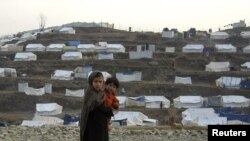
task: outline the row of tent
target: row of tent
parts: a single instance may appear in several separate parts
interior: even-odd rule
[[[121,52],[125,52],[125,47],[121,44],[109,44],[106,42],[100,42],[99,41],[97,45],[91,44],[80,44],[80,41],[69,41],[68,45],[62,44],[50,44],[49,46],[45,47],[44,45],[40,44],[29,44],[25,47],[25,51],[30,52],[35,52],[39,51],[42,52],[46,51],[51,52],[74,51],[85,52],[103,52],[112,53]],[[237,47],[236,47],[231,44],[216,44],[215,47],[204,47],[204,45],[200,44],[187,44],[182,48],[182,52],[188,53],[192,53],[213,52],[228,52],[230,53],[237,52]],[[19,52],[23,51],[23,46],[21,46],[13,44],[7,44],[5,45],[0,47],[0,51],[12,51]],[[155,45],[153,44],[147,44],[145,45],[137,45],[137,50],[134,52],[155,52]],[[242,49],[243,53],[250,53],[250,44]],[[165,52],[175,52],[175,48],[173,47],[167,47]]]
[[[231,68],[230,62],[226,61],[227,62],[211,62],[205,66],[205,71],[212,72],[219,72],[230,71],[230,66]],[[242,71],[249,71],[250,69],[250,62],[246,62],[240,65]]]
[[[235,124],[233,125],[246,124],[250,124],[250,115],[243,112],[239,110],[231,108],[232,107],[229,107],[225,108],[215,108],[217,109],[209,108],[190,108],[182,112],[182,121],[181,121],[183,125],[187,125],[189,126],[194,125],[198,126],[217,125],[230,125]]]
[[[227,32],[223,32],[217,31],[219,32],[215,32],[211,33],[211,34],[210,38],[213,39],[226,39],[230,37],[230,36]],[[240,34],[241,37],[246,39],[250,38],[250,31],[242,31]]]
[[[75,73],[74,71],[60,70],[54,70],[56,71],[52,74],[51,79],[66,80],[71,80],[75,78],[86,78],[87,80],[88,76],[92,73],[92,68],[88,67],[86,68],[79,67],[75,69]],[[136,71],[132,71],[128,72],[120,72],[116,73],[116,78],[121,82],[139,81],[143,80],[142,79],[142,72]],[[109,77],[113,76],[107,72],[103,71],[102,72],[105,80]]]
[[[249,107],[250,101],[250,99],[246,98],[243,96],[230,95],[227,95],[223,96],[212,96],[208,97],[194,96],[180,96],[173,99],[173,106],[176,108],[190,108],[211,107]],[[120,106],[123,107],[134,107],[155,108],[169,108],[171,104],[170,105],[170,101],[163,96],[148,96],[130,97],[118,96],[118,98],[120,102]]]
[[[200,44],[189,44],[185,45],[182,49],[182,52],[187,53],[210,53],[214,52],[225,53],[233,53],[237,52],[237,47],[236,47],[231,44],[216,44],[215,47],[204,47],[204,45]],[[174,53],[176,49],[174,48],[176,47],[166,47],[165,50],[165,52],[172,53]],[[244,53],[250,53],[250,45],[247,46],[242,49],[243,54]]]
[[[30,32],[26,32],[22,34],[20,38],[13,35],[3,39],[0,39],[0,46],[8,42],[14,41],[16,40],[19,41],[15,44],[12,44],[13,47],[13,45],[15,46],[22,43],[27,41],[29,40],[33,40],[37,39],[37,35],[40,34],[45,34],[54,32],[58,33],[69,34],[75,34],[76,30],[71,27],[63,27],[59,29],[46,29],[42,31],[37,31],[34,33]],[[15,48],[11,48],[7,51],[16,51],[20,49],[22,49],[21,52],[23,49],[23,47],[19,48],[19,47]],[[5,46],[3,49],[4,50],[6,50]]]
[[[92,66],[88,65],[81,67],[77,67],[74,71],[64,70],[55,70],[53,74],[51,75],[51,79],[62,80],[72,80],[75,78],[80,78],[87,79],[90,74],[91,74],[92,70]],[[241,88],[246,89],[250,89],[250,82],[247,78],[237,77],[223,76],[215,80],[216,86],[226,88],[232,88],[237,89]],[[121,82],[123,82],[142,81],[142,72],[138,71],[130,71],[126,72],[117,72],[116,74],[116,78]],[[224,71],[229,70],[225,67],[223,67],[223,64],[227,64],[228,67],[228,63],[210,63],[206,68],[207,72],[212,70],[216,72],[225,70]],[[17,76],[16,69],[10,68],[0,68],[0,77],[4,77],[8,76],[15,77]],[[192,80],[191,77],[177,76],[175,76],[174,84],[192,84]],[[105,80],[109,77],[113,76],[109,73],[104,71],[102,73],[103,75]],[[49,90],[48,89],[52,89],[51,86],[44,85],[46,86],[40,89],[47,89],[48,92]],[[31,90],[30,91],[34,90],[32,89],[34,88],[30,88],[29,89],[28,84],[22,87],[26,88]],[[43,90],[41,90],[41,94],[45,94]],[[246,69],[249,70],[249,67]]]
[[[237,52],[237,48],[231,44],[216,44],[214,48],[210,47],[206,47],[205,49],[204,45],[200,44],[189,44],[185,45],[182,49],[182,52],[189,53],[195,53],[210,52]],[[246,52],[250,51],[250,46],[248,46],[244,48],[243,51],[247,51]]]
[[[241,89],[239,88],[246,89],[250,89],[250,80],[246,79],[248,78],[237,77],[223,76],[215,80],[216,86],[224,88],[237,89]],[[191,77],[184,77],[176,76],[175,79],[174,83],[177,84],[192,84],[192,80]]]
[[[196,124],[200,126],[205,126],[209,124],[228,124],[227,120],[233,119],[237,119],[243,121],[249,122],[249,115],[244,115],[240,113],[225,113],[225,110],[218,111],[219,114],[215,114],[214,110],[211,108],[198,108],[204,105],[203,100],[208,106],[214,105],[218,106],[220,103],[224,107],[248,107],[250,100],[242,96],[237,96],[231,95],[229,96],[217,96],[209,97],[206,99],[199,96],[181,96],[174,99],[174,106],[178,108],[192,108],[188,109],[182,113],[183,117],[182,121],[183,125],[191,125]],[[36,105],[36,112],[32,120],[24,120],[22,123],[23,126],[36,126],[38,127],[46,124],[53,125],[60,125],[64,123],[63,120],[53,116],[57,115],[62,113],[62,107],[56,103],[40,103]],[[154,126],[158,124],[158,121],[154,119],[150,119],[145,115],[139,112],[133,112],[120,111],[112,117],[112,124],[120,126],[123,125],[150,125]],[[167,98],[150,96],[144,96],[146,97],[128,98],[126,99],[133,100],[139,102],[151,103],[149,108],[160,108],[155,106],[159,106],[159,101],[165,103],[164,107],[165,109],[170,102],[165,99]],[[123,103],[120,97],[117,98]],[[219,115],[225,118],[218,117],[218,115]]]
[[[17,52],[15,56],[14,61],[36,61],[37,59],[37,55],[31,52]],[[82,52],[71,51],[69,52],[65,52],[65,53],[61,55],[61,60],[81,60],[83,59]],[[150,58],[153,58],[153,52],[151,51],[135,52],[131,51],[130,53],[129,51],[129,58],[132,59]],[[113,53],[98,53],[97,58],[97,59],[101,59],[112,60],[114,59],[114,57]]]
[[[214,40],[223,40],[229,38],[230,36],[227,32],[223,32],[220,31],[216,32],[211,33],[210,38]],[[162,33],[162,37],[169,38],[174,38],[176,36],[174,32],[175,31],[170,30],[166,31],[163,30]],[[250,38],[250,31],[242,31],[240,34],[241,37],[246,39]],[[206,36],[208,35],[204,34],[206,35],[203,34],[203,36],[207,37]]]
[[[29,87],[27,82],[19,82],[18,85],[18,92],[22,92],[26,94],[27,95],[40,96],[46,94],[44,93],[48,94],[52,94],[52,84],[50,83],[45,83],[45,86],[41,88],[37,88]],[[74,90],[68,89],[66,88],[65,92],[65,96],[78,97],[83,97],[84,95],[84,89],[80,89]]]
[[[25,51],[30,52],[42,52],[46,51],[51,52],[73,51],[86,52],[125,52],[125,47],[121,44],[109,44],[106,42],[99,42],[99,44],[98,45],[90,44],[80,44],[80,41],[70,41],[66,44],[68,45],[62,44],[50,44],[49,46],[45,47],[44,45],[40,44],[29,44],[25,47]],[[0,51],[11,51],[20,52],[24,50],[23,47],[23,46],[12,44],[7,44],[5,45],[0,47]]]
[[[26,126],[39,127],[45,125],[69,125],[67,124],[73,125],[77,125],[79,124],[79,120],[80,118],[76,116],[71,116],[66,114],[63,119],[58,118],[53,116],[63,113],[62,112],[63,107],[59,105],[56,103],[39,103],[37,104],[36,105],[36,112],[32,120],[24,120],[21,124],[22,126]],[[147,125],[154,126],[158,125],[158,120],[154,119],[149,119],[148,116],[147,116],[140,112],[132,111],[120,111],[114,115],[111,120],[112,120],[112,125],[117,126],[122,126],[141,125]]]

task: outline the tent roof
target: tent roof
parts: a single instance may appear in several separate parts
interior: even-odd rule
[[[59,106],[60,107],[61,106],[56,103],[43,103],[41,104],[36,104],[36,111],[41,112],[46,111],[50,111],[48,112],[56,110]]]
[[[47,47],[50,48],[62,48],[66,45],[64,44],[51,44]]]
[[[29,44],[25,47],[28,48],[44,48],[46,47],[41,44]]]
[[[161,102],[166,101],[170,101],[168,99],[163,96],[145,96],[145,97],[146,102],[159,101],[163,101]]]
[[[62,55],[65,56],[82,56],[82,53],[80,52],[66,52]]]
[[[226,32],[215,32],[211,33],[211,36],[222,35],[228,35],[226,36],[230,35]]]
[[[61,70],[57,70],[54,72],[54,76],[61,77],[61,76],[66,77],[70,77],[73,72],[74,71]]]
[[[75,30],[71,27],[64,27],[59,30],[61,32],[66,31],[70,31]]]
[[[246,62],[240,66],[245,67],[250,68],[250,62]]]
[[[230,63],[228,62],[211,62],[207,65],[205,65],[210,67],[213,68],[220,68],[229,67],[230,65]]]
[[[95,48],[95,45],[93,44],[80,44],[79,43],[78,48]]]
[[[235,47],[231,44],[217,44],[216,43],[215,48],[220,49],[233,49],[237,47]]]
[[[125,47],[121,44],[107,44],[107,48],[120,49]]]
[[[202,101],[202,97],[200,96],[179,96],[181,104],[182,103],[198,103]]]
[[[230,95],[228,96],[222,96],[222,99],[223,103],[241,103],[249,101],[250,100],[244,97],[244,96]]]
[[[200,44],[188,44],[186,45],[182,48],[189,49],[203,49],[204,47],[204,45]]]
[[[30,52],[18,52],[20,53],[16,53],[15,58],[21,58],[25,59],[28,58],[32,56],[36,56],[34,53]]]

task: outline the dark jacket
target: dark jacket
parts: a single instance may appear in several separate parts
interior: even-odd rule
[[[93,111],[89,112],[89,114],[86,127],[83,138],[83,141],[109,141],[108,128],[108,118],[112,116],[113,115],[112,112],[111,108],[108,108],[103,105],[105,104],[102,104],[94,109]]]

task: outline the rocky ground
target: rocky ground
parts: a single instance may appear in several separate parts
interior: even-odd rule
[[[185,141],[183,140],[192,141],[207,141],[207,129],[203,128],[189,127],[190,128],[176,127],[114,127],[110,133],[110,141]],[[74,126],[45,126],[37,128],[18,126],[12,126],[8,127],[0,127],[0,141],[79,141],[79,128]]]

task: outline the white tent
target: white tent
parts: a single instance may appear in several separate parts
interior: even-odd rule
[[[19,52],[21,53],[16,53],[14,60],[15,61],[36,61],[37,59],[37,57],[34,53],[30,52]]]
[[[228,88],[234,89],[238,89],[240,88],[240,84],[242,79],[238,77],[220,77],[220,78],[216,80],[216,86]]]
[[[73,90],[67,89],[66,90],[66,95],[65,93],[66,96],[79,97],[83,97],[84,95],[84,89]]]
[[[126,107],[126,103],[127,97],[125,96],[117,96],[118,101],[119,99],[119,105],[120,103],[119,107],[121,108],[125,108]]]
[[[158,120],[156,119],[144,119],[143,122],[143,124],[150,126],[157,126],[158,124]]]
[[[64,27],[60,29],[59,32],[66,34],[75,34],[77,32],[71,27]]]
[[[101,59],[99,60],[104,59],[113,60],[114,58],[113,53],[98,53],[98,59]]]
[[[205,71],[213,72],[217,72],[230,71],[230,67],[229,69],[230,65],[230,63],[228,62],[211,62],[207,65],[206,66]]]
[[[183,77],[175,76],[175,80],[174,83],[177,84],[192,84],[192,80],[191,77]]]
[[[242,31],[240,34],[242,38],[250,38],[250,31]]]
[[[46,51],[51,52],[58,52],[62,51],[65,45],[66,44],[49,44],[51,45],[47,46]]]
[[[95,52],[101,53],[105,53],[106,51],[106,47],[98,46],[95,47]]]
[[[227,53],[233,52],[237,52],[236,46],[235,48],[232,44],[216,44],[215,47],[217,52],[225,52],[223,53],[229,52]]]
[[[106,42],[98,42],[98,46],[105,47],[106,47],[108,43]]]
[[[78,60],[82,59],[82,53],[80,52],[65,52],[61,57],[62,60]]]
[[[202,53],[204,48],[204,45],[200,44],[188,44],[183,47],[182,52],[191,53]]]
[[[64,108],[56,103],[42,103],[40,104],[36,104],[36,113],[39,115],[56,115],[62,113],[62,109]]]
[[[125,47],[121,44],[107,44],[106,51],[107,52],[115,53],[118,52],[125,52]]]
[[[241,64],[242,69],[240,70],[246,71],[250,71],[250,62],[246,62],[243,64]]]
[[[57,117],[43,116],[41,116],[37,114],[35,114],[32,120],[35,121],[41,121],[45,123],[45,125],[63,125],[64,122],[65,121]]]
[[[229,34],[225,32],[215,32],[211,33],[211,34],[210,38],[213,39],[225,39],[229,37]]]
[[[22,52],[23,50],[23,46],[21,46],[14,44],[6,44],[3,46],[1,46],[0,51],[7,51],[18,52]]]
[[[175,51],[175,47],[166,47],[165,50],[165,52],[172,53],[176,52]]]
[[[139,52],[131,51],[129,53],[129,59],[134,59],[149,58],[153,58],[153,52],[151,51],[143,51]]]
[[[45,125],[45,121],[41,121],[27,120],[23,120],[21,124],[21,126],[35,127],[40,127],[44,125]]]
[[[179,108],[198,108],[203,106],[203,98],[200,96],[180,96],[178,97],[173,100],[174,102],[174,107]]]
[[[126,107],[145,107],[145,97],[143,96],[139,96],[137,97],[127,97],[126,103]]]
[[[227,118],[225,117],[219,117],[219,115],[215,113],[214,109],[212,108],[192,108],[188,109],[183,112],[182,113],[182,124],[185,125],[196,125],[200,126],[215,125],[223,125],[227,124]]]
[[[162,107],[163,108],[169,108],[170,106],[170,101],[166,98],[163,96],[145,96],[145,107],[148,108],[160,108],[161,103],[163,104]]]
[[[66,80],[71,80],[74,78],[72,77],[73,71],[60,70],[56,70],[52,76],[51,75],[51,79]]]
[[[142,72],[136,71],[129,73],[116,73],[116,77],[119,81],[124,82],[137,81],[141,81],[142,79]]]
[[[126,119],[126,124],[127,126],[136,125],[143,125],[143,121],[144,119],[148,119],[148,117],[142,113],[140,112],[124,111],[119,111],[118,113],[113,116],[111,120],[112,120],[112,122],[118,121]]]
[[[165,38],[174,38],[174,31],[164,31],[163,29],[162,33],[162,37]]]
[[[32,33],[27,33],[29,32],[25,33],[21,36],[21,40],[31,40],[36,39],[36,36],[32,35]]]
[[[77,48],[79,50],[77,51],[84,52],[95,52],[95,48],[96,48],[94,44],[79,44]]]
[[[27,87],[28,88],[24,89],[24,93],[27,95],[41,96],[41,95],[45,94],[45,90],[44,87],[36,89],[37,88]]]
[[[40,44],[28,44],[26,47],[26,51],[30,52],[37,51],[45,51],[46,47],[44,45]]]
[[[243,48],[243,53],[250,53],[250,45],[247,46]]]
[[[10,77],[17,77],[17,74],[16,69],[12,68],[0,68],[0,77],[7,77],[5,76]]]
[[[248,99],[243,96],[231,95],[227,95],[229,96],[222,96],[222,103],[223,107],[249,107],[250,101],[250,99]]]

